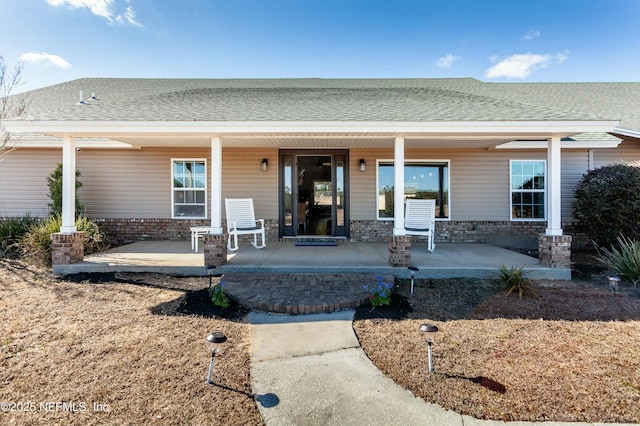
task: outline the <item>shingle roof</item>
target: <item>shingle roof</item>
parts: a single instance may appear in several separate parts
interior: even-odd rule
[[[451,121],[554,121],[622,120],[622,127],[640,130],[640,83],[485,83],[471,78],[461,79],[131,79],[85,78],[27,92],[26,112],[19,120],[138,121],[353,121],[426,122]],[[88,105],[78,105],[79,90],[84,91],[84,98]],[[100,100],[88,100],[93,92]]]

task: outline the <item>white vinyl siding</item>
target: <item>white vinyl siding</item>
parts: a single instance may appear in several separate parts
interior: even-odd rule
[[[147,148],[139,150],[117,149],[83,149],[77,153],[77,167],[81,172],[80,181],[84,184],[77,193],[87,215],[92,218],[166,219],[171,217],[170,159],[175,158],[207,158],[207,175],[210,176],[211,149],[204,148]],[[456,221],[510,221],[509,159],[546,160],[546,150],[429,149],[425,148],[411,148],[406,150],[406,161],[430,158],[450,160],[450,219]],[[0,164],[0,216],[14,216],[28,213],[35,216],[48,215],[48,199],[47,177],[62,160],[62,149],[19,148],[6,156]],[[257,217],[276,220],[278,216],[278,148],[223,148],[222,183],[222,198],[253,198]],[[384,149],[351,149],[349,160],[350,168],[349,179],[351,220],[376,220],[376,159],[393,159],[393,149]],[[588,150],[562,149],[562,221],[570,220],[573,189],[588,168]],[[640,150],[637,142],[622,142],[618,149],[595,149],[593,154],[595,167],[627,160],[640,160]],[[262,158],[269,158],[268,172],[259,171]],[[366,160],[367,167],[365,173],[358,170],[361,157]],[[220,210],[224,219],[224,202]]]
[[[49,213],[48,205],[51,201],[47,184],[47,178],[62,161],[62,151],[58,149],[46,149],[30,150],[16,149],[5,156],[0,163],[0,217],[12,217],[21,216],[27,213],[35,217],[46,217]]]

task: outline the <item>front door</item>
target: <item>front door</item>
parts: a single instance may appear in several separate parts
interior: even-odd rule
[[[280,235],[285,236],[348,236],[347,192],[346,188],[348,151],[280,151]]]

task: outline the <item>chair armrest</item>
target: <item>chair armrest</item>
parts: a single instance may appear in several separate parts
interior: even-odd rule
[[[260,226],[260,227],[264,228],[264,219],[256,219],[256,224],[258,224],[259,222]]]
[[[233,220],[229,221],[228,222],[227,227],[229,233],[232,229],[236,229],[237,227],[237,222]]]

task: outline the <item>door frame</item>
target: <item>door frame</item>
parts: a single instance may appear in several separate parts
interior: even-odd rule
[[[294,225],[298,223],[296,204],[298,197],[298,186],[296,181],[298,174],[298,156],[331,156],[332,201],[331,212],[331,234],[325,237],[344,237],[349,238],[350,234],[349,220],[350,216],[350,160],[348,149],[281,149],[278,153],[278,209],[279,237],[298,237],[298,227]],[[338,226],[336,221],[337,215],[337,164],[342,160],[343,182],[343,197],[342,202],[344,214],[344,226]],[[287,225],[286,216],[286,199],[291,198],[290,214],[291,222]],[[286,178],[290,179],[291,194],[285,193],[285,189],[287,185]],[[285,171],[287,161],[291,164],[292,169],[286,177]],[[306,235],[311,238],[321,236],[315,235]],[[337,156],[341,158],[336,160]]]

